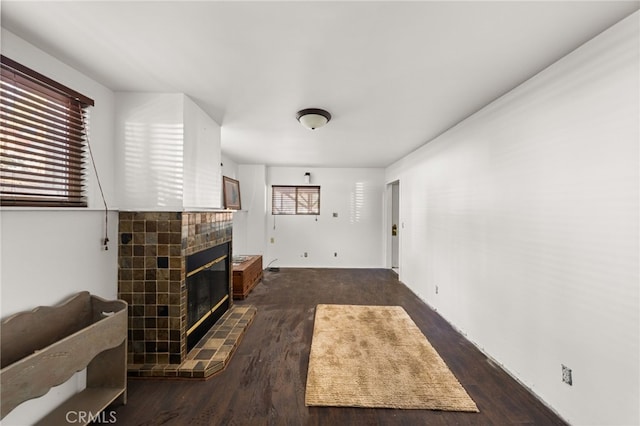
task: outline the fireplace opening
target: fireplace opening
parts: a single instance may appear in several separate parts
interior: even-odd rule
[[[193,254],[187,257],[186,264],[187,310],[187,350],[192,349],[197,343],[227,310],[230,304],[230,284],[229,280],[230,272],[229,243],[225,243]]]

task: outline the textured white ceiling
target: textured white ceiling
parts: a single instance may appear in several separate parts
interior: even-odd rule
[[[2,0],[2,26],[115,91],[184,92],[222,125],[222,152],[239,163],[328,167],[384,167],[404,156],[527,79],[640,7],[638,1],[458,2],[415,1],[411,2],[277,2],[151,1],[134,2],[24,2]],[[294,120],[296,111],[310,106],[328,109],[334,118],[327,126],[311,133]]]

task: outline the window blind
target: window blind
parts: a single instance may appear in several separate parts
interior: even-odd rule
[[[272,186],[272,215],[320,215],[320,186]]]
[[[85,191],[86,108],[95,104],[92,100],[8,58],[1,56],[0,101],[0,203],[5,206],[46,206],[87,207]]]

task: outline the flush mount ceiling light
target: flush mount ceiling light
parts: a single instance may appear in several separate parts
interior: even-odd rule
[[[298,111],[296,115],[296,119],[305,127],[310,130],[314,130],[323,126],[328,123],[331,119],[331,114],[323,109],[313,108],[309,108]]]

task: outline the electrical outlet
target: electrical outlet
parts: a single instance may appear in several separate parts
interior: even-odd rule
[[[567,384],[571,386],[572,386],[572,370],[566,366],[562,364],[562,381]]]
[[[435,294],[438,294],[439,290],[439,288],[436,284],[435,289]]]

